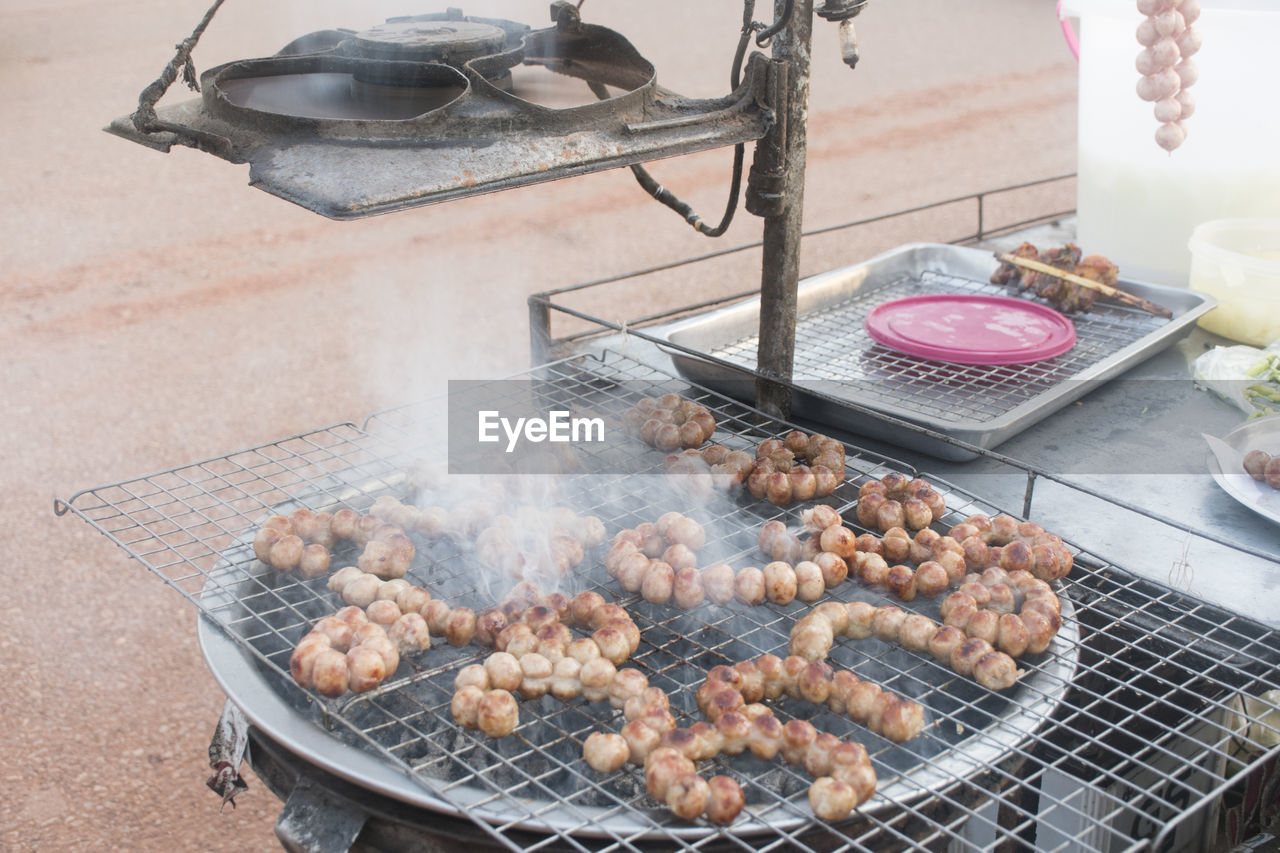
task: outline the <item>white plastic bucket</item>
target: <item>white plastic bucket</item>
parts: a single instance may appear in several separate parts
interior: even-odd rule
[[[1196,112],[1185,121],[1186,142],[1170,154],[1159,148],[1153,138],[1158,126],[1149,103],[1139,100],[1135,88],[1139,75],[1133,63],[1141,49],[1134,34],[1142,18],[1133,0],[1063,0],[1062,13],[1079,18],[1078,226],[1077,241],[1085,252],[1104,254],[1120,266],[1123,277],[1187,287],[1190,264],[1188,241],[1196,225],[1210,220],[1247,217],[1280,218],[1280,67],[1275,55],[1280,44],[1280,3],[1275,0],[1201,0],[1203,11],[1195,25],[1203,36],[1203,47],[1194,57],[1201,75],[1190,91],[1196,99]]]
[[[1198,321],[1203,328],[1246,344],[1265,346],[1280,339],[1280,219],[1227,219],[1202,223],[1193,231],[1189,241],[1191,255],[1190,284],[1193,289],[1217,297],[1218,305]]]

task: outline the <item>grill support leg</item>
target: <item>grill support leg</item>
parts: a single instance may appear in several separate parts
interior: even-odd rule
[[[529,318],[531,367],[542,366],[552,359],[553,340],[551,334],[551,318],[548,298],[542,294],[534,294],[529,297],[527,303]]]
[[[305,776],[300,775],[275,825],[275,833],[285,850],[291,853],[347,853],[365,825],[367,815],[340,799],[331,796]]]
[[[764,226],[758,361],[756,369],[766,377],[757,380],[757,406],[771,417],[786,418],[789,414],[794,353],[804,183],[807,151],[806,126],[814,0],[795,0],[790,24],[773,38],[773,61],[785,68],[785,94],[776,124],[757,145],[747,209],[765,218]],[[783,16],[788,0],[775,0],[775,17]]]

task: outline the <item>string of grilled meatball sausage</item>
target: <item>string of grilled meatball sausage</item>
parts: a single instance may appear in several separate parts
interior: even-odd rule
[[[860,524],[868,528],[884,531],[896,527],[916,530],[928,527],[942,518],[946,511],[945,501],[940,493],[927,481],[898,472],[890,472],[878,480],[872,480],[860,486],[856,508],[856,515]]]
[[[736,600],[747,605],[757,605],[767,601],[784,606],[796,598],[808,602],[816,601],[827,590],[843,582],[848,572],[844,560],[833,553],[817,553],[813,559],[791,564],[782,560],[774,560],[762,568],[751,566],[735,569],[725,562],[698,568],[698,552],[706,543],[705,529],[695,520],[676,512],[668,512],[653,523],[646,522],[617,534],[605,559],[606,570],[626,592],[641,594],[647,601],[657,604],[673,603],[679,608],[692,609],[707,600],[722,606]],[[761,536],[785,530],[781,522],[770,522]],[[831,508],[819,507],[814,512]]]
[[[911,601],[919,593],[934,597],[958,582],[960,590],[943,601],[941,615],[946,625],[959,629],[969,638],[983,640],[1013,658],[1044,651],[1061,626],[1061,602],[1046,580],[1018,567],[1009,571],[995,564],[979,572],[966,572],[968,560],[959,554],[965,544],[927,529],[912,537],[898,528],[880,539],[869,533],[857,537],[849,563],[852,573],[868,584],[887,588],[903,601]],[[1029,549],[1003,549],[1011,555],[1031,554],[1031,560],[1018,559],[1016,564],[1037,566],[1046,578],[1060,577],[1061,563],[1071,557],[1068,548],[1047,545],[1050,538],[1060,545],[1061,540],[1036,525],[1020,525],[1003,515],[1009,521],[989,522],[985,528],[1045,541]],[[831,524],[819,540],[846,553],[851,532]],[[906,645],[921,652],[930,638],[927,617],[911,618],[911,633],[924,639]],[[976,537],[966,551],[976,558],[991,560],[991,549]],[[904,564],[889,565],[886,556],[893,560],[935,558],[921,561],[916,569]],[[1004,681],[1010,670],[1001,662],[998,667],[1001,676],[986,679],[994,683]],[[952,529],[963,534],[980,516],[971,516],[965,524]],[[831,522],[837,515],[832,511],[809,523]],[[942,639],[954,638],[946,631]],[[993,662],[983,669],[997,668]]]
[[[712,720],[723,712],[740,708],[742,704],[783,697],[826,705],[835,713],[848,716],[851,720],[896,743],[903,743],[919,735],[925,726],[923,706],[889,691],[870,681],[861,680],[850,670],[836,670],[820,658],[809,658],[794,654],[784,658],[766,654],[755,660],[712,669],[696,696],[699,707]],[[717,697],[722,684],[727,684],[740,694],[741,700],[726,695]]]
[[[378,600],[365,609],[349,605],[318,621],[295,648],[290,659],[291,675],[299,686],[314,689],[323,696],[334,698],[342,696],[348,689],[355,693],[363,693],[379,685],[398,668],[401,655],[423,651],[430,647],[430,635],[425,621],[419,613],[401,613],[393,600]],[[387,610],[395,610],[394,617],[388,615]]]
[[[882,538],[871,534],[857,536],[855,553],[849,557],[850,572],[868,585],[887,588],[899,599],[905,602],[913,601],[917,594],[933,598],[962,581],[967,568],[959,543],[950,537],[941,536],[931,529],[920,530],[913,538],[903,528],[891,528]]]
[[[402,578],[385,581],[356,567],[348,566],[334,573],[328,580],[328,588],[338,594],[347,604],[366,609],[379,600],[389,600],[404,613],[418,613],[425,620],[432,635],[445,638],[451,646],[465,646],[475,638],[477,630],[477,617],[474,609],[463,607],[452,607],[438,599],[434,599],[426,589],[411,584]]]
[[[669,393],[657,398],[644,397],[634,406],[625,411],[622,417],[624,428],[630,433],[656,449],[668,452],[682,448],[691,449],[700,447],[715,432],[716,422],[709,409],[700,404],[674,393]]]
[[[957,583],[960,590],[944,599],[941,614],[945,624],[959,629],[966,637],[984,640],[1013,658],[1044,651],[1061,627],[1061,603],[1048,582],[1023,569],[1008,571],[995,565],[980,572],[966,572],[966,562],[954,537],[944,537],[931,530],[919,531],[914,538],[900,529],[879,539],[870,533],[855,537],[855,549],[849,559],[850,572],[869,585],[886,588],[903,601],[912,601],[917,593],[935,597]],[[852,532],[833,523],[818,539],[837,554],[847,552]],[[924,619],[938,628],[928,617],[911,617],[910,626],[912,637],[929,633]],[[885,556],[894,560],[936,557],[919,563],[915,569],[900,563],[890,566]],[[825,523],[837,517],[833,510],[810,518],[810,524]],[[907,644],[912,650],[923,651],[929,638]],[[1000,669],[1007,674],[1008,668],[1001,663]],[[1056,566],[1045,574],[1056,574]],[[942,639],[954,638],[950,631]],[[781,547],[795,547],[785,542]]]
[[[644,762],[653,749],[674,748],[691,761],[711,758],[725,747],[740,752],[745,742],[729,716],[719,733],[705,724],[684,729],[676,727],[665,693],[648,687],[647,680],[637,669],[619,669],[588,640],[545,635],[535,644],[530,627],[522,623],[509,626],[495,638],[496,651],[483,662],[462,668],[456,677],[452,711],[459,724],[499,738],[511,734],[518,724],[518,708],[514,694],[530,700],[549,694],[566,703],[580,695],[590,701],[608,700],[623,710],[628,721],[617,738],[595,738],[583,754],[596,769],[618,769],[625,761]],[[753,701],[785,695],[829,705],[888,738],[899,742],[915,736],[923,728],[923,708],[856,677],[851,672],[834,672],[830,666],[793,657],[782,660],[768,654],[759,660],[714,670],[698,694],[699,706],[713,723],[726,713],[739,711],[750,697]],[[712,820],[732,819],[736,812],[728,804],[741,801],[741,792],[731,780],[709,783],[687,779],[678,785],[678,796],[670,796],[663,784],[650,790],[680,817],[693,818],[706,811]],[[611,607],[597,593],[580,593],[572,602],[573,621],[593,625],[612,619]],[[812,727],[799,721],[789,725],[788,755],[801,755],[800,746],[813,742]],[[849,783],[825,792],[834,783],[824,782],[811,794],[824,804],[830,799],[840,803]],[[808,767],[831,753],[829,738],[823,737],[813,758],[796,760]],[[830,816],[833,806],[820,804],[814,809]],[[726,684],[737,692],[715,697]]]
[[[470,498],[451,508],[436,506],[416,507],[391,496],[382,496],[370,508],[371,515],[433,540],[443,537],[474,542],[476,557],[485,566],[496,569],[514,579],[541,577],[560,579],[582,563],[586,550],[603,542],[606,536],[604,523],[596,516],[581,516],[568,507],[522,507],[510,513],[500,512],[500,503],[484,498]]]
[[[870,533],[857,534],[843,526],[842,516],[830,506],[819,506],[802,513],[803,533],[795,535],[780,521],[771,521],[762,526],[757,540],[762,552],[776,559],[812,562],[821,568],[824,577],[842,580],[847,572],[874,586],[887,587],[903,601],[911,601],[917,592],[930,596],[940,594],[963,578],[966,568],[959,543],[928,528],[920,531],[913,537],[903,528],[890,528],[882,538]],[[918,563],[915,568],[902,562],[907,560]]]
[[[872,586],[886,588],[902,601],[912,601],[917,593],[934,597],[959,584],[960,590],[944,600],[941,613],[945,626],[958,629],[961,638],[979,639],[1013,658],[1044,651],[1061,627],[1061,603],[1045,578],[1061,577],[1072,555],[1059,538],[1036,525],[1020,524],[1006,515],[991,519],[975,515],[953,529],[953,533],[966,535],[965,543],[927,528],[911,536],[902,528],[893,528],[881,538],[869,533],[856,536],[842,525],[839,514],[829,507],[820,507],[801,517],[810,533],[804,540],[792,535],[780,522],[769,522],[761,529],[760,542],[765,553],[805,556],[815,547],[824,549],[814,559],[847,556],[850,573]],[[922,651],[940,627],[926,616],[911,616],[909,626],[910,635],[921,640],[905,644],[913,650]],[[982,668],[982,681],[1003,684],[1017,668],[994,660]],[[949,666],[956,633],[944,630],[938,644],[948,644],[934,656]],[[969,528],[989,531],[993,541],[1017,541],[1020,546],[989,546]],[[996,564],[979,572],[968,572],[967,552],[980,567],[993,560]],[[999,563],[1030,566],[1043,574],[1040,578],[1024,568],[1002,569]],[[916,568],[896,561],[909,559],[918,563]],[[970,655],[982,650],[980,645],[969,648]],[[821,653],[824,657],[831,648],[828,642]]]
[[[766,705],[755,703],[718,715],[714,722],[697,722],[687,728],[675,728],[662,735],[659,745],[647,751],[643,759],[647,790],[656,799],[665,802],[676,816],[691,820],[704,813],[713,823],[730,823],[742,809],[745,800],[739,783],[727,776],[716,776],[705,783],[696,773],[697,762],[723,754],[733,756],[748,750],[765,761],[779,756],[815,777],[807,797],[817,818],[832,821],[841,820],[874,793],[877,780],[866,749],[856,742],[842,740],[828,733],[821,733],[809,722],[795,719],[783,725]],[[588,740],[599,735],[592,752],[614,760],[630,747],[623,736],[595,732]]]
[[[765,760],[779,754],[817,778],[810,790],[810,803],[819,818],[838,821],[873,794],[877,780],[864,747],[845,742],[798,719],[782,724],[761,700],[787,697],[823,704],[898,743],[915,736],[924,728],[923,707],[824,663],[765,655],[757,660],[713,668],[696,694],[698,706],[709,721],[678,728],[666,693],[648,685],[645,676],[635,669],[615,670],[607,683],[582,665],[579,692],[590,701],[610,701],[627,719],[620,733],[593,732],[583,744],[584,760],[599,772],[614,772],[628,762],[645,765],[648,791],[681,818],[694,819],[704,814],[715,823],[730,823],[741,810],[744,799],[740,786],[729,777],[715,777],[708,782],[697,776],[696,762],[710,760],[719,754],[736,755],[748,749]],[[463,725],[500,737],[512,731],[512,689],[529,699],[542,694],[543,685],[516,684],[516,670],[494,655],[483,665],[463,668],[455,683],[455,718]],[[565,702],[579,694],[567,679],[552,679],[550,693]]]
[[[823,662],[808,662],[793,656],[783,659],[767,653],[756,660],[712,668],[696,696],[698,706],[712,723],[725,751],[748,749],[765,760],[781,752],[785,761],[801,766],[816,779],[809,790],[809,804],[819,819],[839,821],[874,794],[877,779],[864,746],[855,742],[843,742],[829,733],[819,733],[808,721],[794,720],[782,725],[760,700],[786,697],[827,705],[834,713],[843,714],[899,742],[915,736],[923,727],[923,707],[890,693],[869,682],[859,681],[851,671],[835,671]]]
[[[350,509],[318,513],[306,508],[300,508],[287,515],[272,514],[262,524],[252,540],[256,558],[280,572],[298,571],[306,579],[318,578],[328,572],[331,562],[330,550],[341,540],[348,540],[363,548],[356,562],[361,569],[387,579],[402,577],[409,568],[415,553],[415,547],[402,528],[371,514],[362,515]]]
[[[940,611],[944,624],[962,630],[968,637],[983,639],[1015,658],[1028,654],[1038,654],[1046,650],[1061,627],[1061,601],[1048,583],[1022,570],[1006,572],[998,567],[991,567],[978,574],[968,575],[959,590],[943,600]]]
[[[705,501],[720,493],[732,494],[744,486],[753,497],[781,506],[830,495],[843,481],[845,474],[845,448],[838,440],[819,434],[809,434],[796,430],[779,439],[767,439],[759,444],[753,457],[748,451],[714,444],[704,448],[695,447],[667,455],[663,464],[664,472],[677,491],[694,500]]]
[[[526,698],[537,698],[550,693],[565,702],[584,694],[596,701],[606,695],[620,667],[639,645],[640,632],[625,610],[593,591],[584,591],[567,600],[561,593],[549,597],[551,604],[534,604],[491,635],[495,650],[483,663],[462,667],[455,680],[455,717],[464,727],[479,728],[491,737],[504,737],[518,725],[518,710],[512,692],[518,692]],[[574,638],[570,625],[593,630],[591,636]],[[487,697],[486,713],[481,717],[479,700]],[[479,693],[472,691],[459,695],[464,687],[476,687]],[[556,605],[557,600],[569,601],[562,611]],[[490,612],[502,615],[501,609]]]
[[[720,494],[732,494],[741,489],[755,468],[756,459],[750,452],[713,443],[705,447],[688,449],[668,454],[663,461],[663,469],[669,483],[680,493],[694,501],[704,502]]]
[[[845,447],[839,440],[817,433],[809,434],[794,429],[781,439],[767,439],[758,446],[754,465],[746,480],[747,489],[752,496],[780,506],[829,495],[843,482],[845,475]]]
[[[645,523],[618,533],[605,560],[606,570],[628,592],[639,593],[649,602],[693,609],[707,599],[721,606],[735,599],[751,606],[767,601],[784,606],[797,598],[810,603],[845,580],[850,571],[869,585],[887,587],[902,600],[911,601],[917,593],[935,597],[963,580],[967,569],[962,543],[927,528],[911,536],[903,528],[892,528],[881,538],[867,532],[860,535],[843,526],[841,515],[829,506],[821,505],[801,512],[805,535],[794,536],[781,520],[765,522],[758,535],[759,548],[774,560],[763,567],[734,568],[723,562],[699,569],[697,552],[705,542],[705,530],[694,520],[675,512],[664,514],[657,523]],[[898,561],[909,559],[919,564],[914,568]]]
[[[441,602],[435,602],[428,591],[401,578],[385,580],[354,567],[346,567],[332,575],[327,585],[348,603],[331,616],[320,619],[295,647],[290,660],[291,674],[300,687],[311,688],[330,699],[342,696],[348,689],[358,694],[374,688],[397,670],[401,655],[430,649],[432,634],[446,638],[451,645],[460,646],[470,642],[475,632],[475,617],[468,609],[450,609]],[[367,652],[371,649],[379,652],[381,660]]]
[[[877,607],[867,602],[856,601],[847,603],[825,602],[794,624],[789,648],[792,654],[808,660],[823,660],[828,656],[836,638],[865,639],[873,636],[886,642],[898,644],[909,651],[929,654],[961,676],[971,677],[990,690],[1002,690],[1013,686],[1022,674],[1012,656],[996,649],[988,639],[967,636],[962,628],[950,625],[939,625],[924,614],[909,614],[894,605]]]
[[[446,535],[458,537],[474,536],[478,559],[517,579],[532,574],[562,578],[584,559],[585,550],[605,540],[604,524],[595,516],[580,516],[566,507],[524,510],[525,519],[499,513],[492,503],[482,499],[466,500],[450,511],[438,506],[416,508],[390,496],[382,496],[365,515],[346,508],[332,513],[300,508],[287,515],[271,515],[262,523],[252,543],[257,558],[278,571],[298,573],[309,580],[325,575],[331,566],[331,550],[339,541],[348,540],[363,548],[355,565],[385,580],[404,577],[415,555],[415,547],[406,530],[434,538]],[[542,540],[520,548],[523,531],[538,530]]]
[[[1044,581],[1053,581],[1068,575],[1075,559],[1070,550],[1059,536],[1046,531],[1040,525],[1027,521],[1021,521],[1003,514],[992,517],[977,512],[952,528],[947,535],[960,543],[969,571],[976,571],[991,567],[998,567],[1010,572],[1023,570]]]
[[[572,601],[559,592],[544,597],[532,584],[518,584],[499,607],[482,610],[478,615],[469,607],[452,607],[404,579],[382,580],[355,567],[346,567],[329,578],[329,586],[349,604],[334,616],[321,620],[312,630],[330,637],[328,647],[347,652],[352,644],[337,621],[347,623],[353,631],[366,623],[381,627],[400,652],[427,650],[432,635],[444,638],[450,645],[461,648],[474,640],[493,647],[499,634],[520,635],[518,642],[536,651],[542,645],[562,647],[574,640],[563,620],[572,618],[572,605],[585,606],[596,615],[593,635],[582,642],[591,644],[596,652],[620,664],[639,646],[639,630],[626,612],[615,605],[603,609],[604,599],[597,593],[582,593]],[[315,687],[323,696],[339,696],[346,691],[331,663],[322,671],[334,673],[321,684],[307,674],[312,670],[302,659],[314,654],[322,644],[309,635],[294,649],[299,668],[294,677],[302,687]],[[386,657],[386,670],[376,679],[371,672],[359,682],[368,686],[353,692],[364,692],[394,673],[399,660]],[[348,671],[350,684],[357,683],[355,670]]]
[[[663,737],[677,729],[667,695],[661,689],[649,686],[647,678],[639,669],[618,669],[601,657],[575,658],[573,653],[587,651],[586,645],[568,651],[553,667],[561,672],[547,675],[548,667],[541,654],[530,652],[518,657],[509,652],[496,652],[484,664],[465,667],[456,676],[451,711],[458,724],[499,738],[512,734],[519,718],[514,693],[528,700],[549,694],[566,703],[580,695],[590,701],[606,701],[622,712],[628,721],[621,734],[594,732],[583,743],[583,755],[589,766],[601,772],[614,772],[629,761],[651,767],[648,757],[659,752]],[[739,783],[723,775],[707,782],[698,777],[691,759],[682,773],[646,773],[648,791],[681,818],[692,820],[704,814],[715,823],[729,824],[743,808],[744,798]],[[577,676],[566,674],[575,669]]]
[[[968,579],[968,575],[989,568],[999,568],[1007,572],[1023,571],[1048,582],[1068,575],[1075,557],[1060,537],[1031,522],[1020,522],[1010,516],[975,514],[956,526],[945,536],[927,527],[913,535],[901,527],[890,528],[881,538],[872,533],[856,534],[843,526],[839,513],[828,507],[819,507],[801,516],[809,535],[802,537],[792,535],[780,521],[767,522],[759,536],[761,548],[768,555],[809,558],[814,550],[832,553],[847,560],[849,572],[871,586],[886,587],[902,601],[912,601],[917,594],[933,597]],[[905,561],[916,563],[914,568]]]

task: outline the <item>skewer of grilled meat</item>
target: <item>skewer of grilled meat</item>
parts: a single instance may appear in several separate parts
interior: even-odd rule
[[[1172,314],[1166,309],[1117,288],[1118,267],[1102,255],[1092,255],[1081,258],[1081,250],[1072,243],[1041,253],[1031,243],[1024,243],[1011,253],[997,256],[1002,262],[990,279],[992,283],[1006,285],[1016,282],[1021,288],[1030,290],[1064,313],[1090,310],[1097,298],[1104,296],[1166,318]],[[1061,276],[1054,275],[1051,270],[1032,268],[1038,266],[1061,270]]]
[[[1064,313],[1089,310],[1099,294],[1067,281],[1042,273],[1022,268],[1005,260],[993,275],[991,281],[998,284],[1016,284],[1042,298]],[[1068,272],[1074,272],[1081,262],[1082,252],[1075,244],[1069,243],[1060,248],[1050,249],[1042,253],[1032,244],[1023,242],[1012,254],[1016,257],[1028,258]]]

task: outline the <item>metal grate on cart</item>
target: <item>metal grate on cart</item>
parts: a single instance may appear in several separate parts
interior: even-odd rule
[[[588,850],[664,846],[873,850],[914,845],[1034,843],[1041,849],[1130,850],[1165,837],[1214,798],[1229,777],[1278,751],[1263,745],[1276,731],[1260,718],[1239,714],[1236,698],[1279,688],[1280,636],[1267,628],[1124,572],[1075,543],[1076,567],[1060,588],[1065,626],[1047,653],[1025,660],[1026,675],[1008,695],[991,693],[932,660],[874,640],[837,643],[830,662],[924,704],[930,725],[915,741],[896,745],[818,706],[782,700],[775,711],[866,745],[881,780],[876,795],[847,823],[831,826],[815,820],[805,798],[810,780],[799,768],[746,756],[718,757],[701,770],[735,777],[747,792],[745,813],[729,828],[680,821],[646,795],[641,769],[599,774],[581,760],[582,742],[592,730],[618,730],[620,714],[601,702],[524,701],[516,734],[497,741],[456,726],[449,713],[454,672],[487,656],[486,648],[438,646],[405,660],[396,676],[369,693],[332,700],[300,688],[289,678],[289,654],[310,625],[342,604],[324,584],[273,571],[256,560],[249,542],[265,516],[298,507],[367,509],[379,496],[404,494],[406,469],[440,441],[430,428],[440,402],[376,413],[362,427],[344,424],[75,495],[56,506],[88,521],[200,608],[201,638],[211,669],[256,725],[289,743],[305,731],[307,760],[409,804],[468,819],[485,835],[504,846]],[[685,612],[623,593],[592,552],[569,590],[593,589],[625,606],[643,632],[640,648],[629,663],[669,693],[680,724],[697,718],[692,694],[709,667],[785,650],[790,627],[808,605],[708,606]],[[676,508],[702,520],[719,560],[763,564],[754,542],[761,523],[775,517],[795,524],[794,511],[739,497],[706,506],[674,505],[661,489],[663,454],[635,443],[627,470],[611,474],[612,451],[582,458],[582,471],[563,478],[559,500],[602,519],[611,534]],[[788,431],[789,425],[640,362],[608,351],[556,362],[521,378],[521,393],[615,418],[643,396],[673,391],[698,400],[717,415],[717,441],[743,448]],[[468,544],[443,539],[420,543],[408,578],[450,602],[483,607],[494,593],[479,582]],[[827,500],[851,525],[858,484],[895,470],[918,473],[890,459],[850,448],[846,483]],[[850,579],[822,599],[892,603],[937,617],[937,601],[899,602]],[[950,509],[943,526],[994,507],[959,488],[938,481]]]

